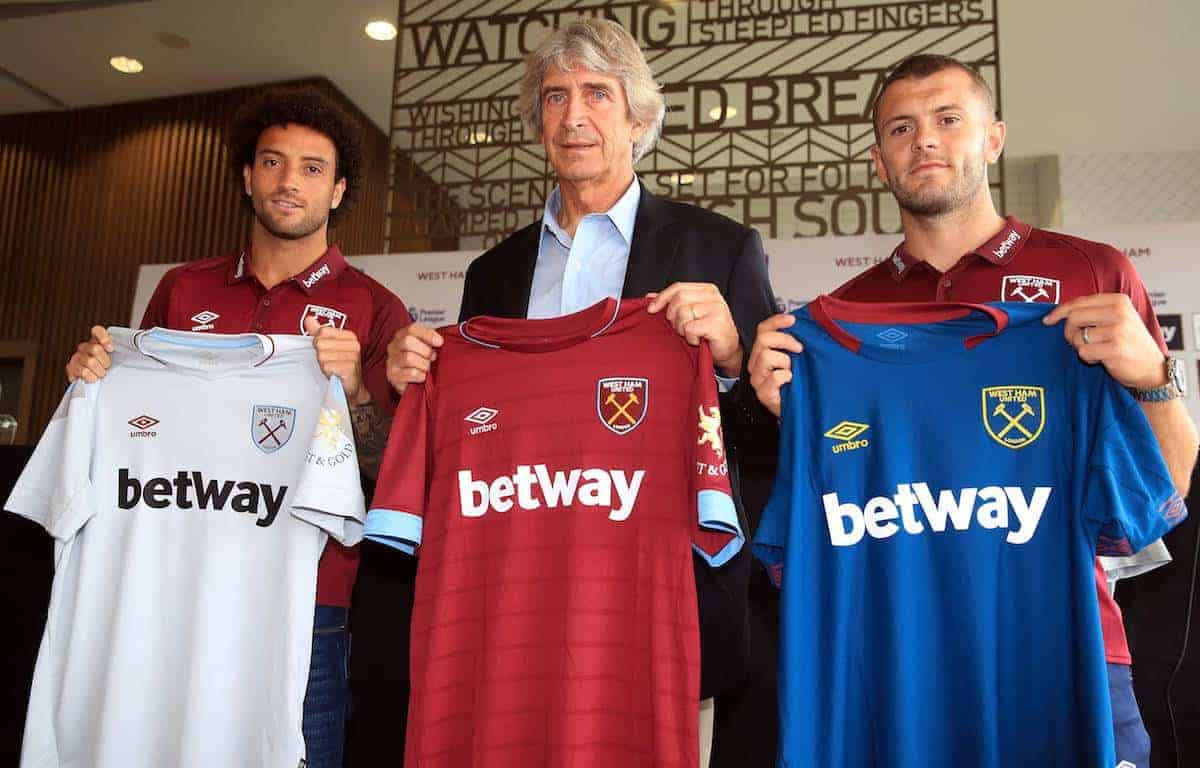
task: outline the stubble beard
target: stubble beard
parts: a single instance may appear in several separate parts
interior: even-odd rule
[[[317,232],[327,223],[329,216],[328,211],[323,211],[320,207],[316,209],[308,208],[300,220],[289,226],[275,221],[266,209],[266,201],[255,199],[252,206],[256,218],[260,225],[270,234],[278,239],[293,241],[303,239]]]
[[[940,218],[961,210],[968,206],[980,189],[986,182],[986,165],[981,161],[966,164],[962,173],[957,173],[945,187],[922,190],[908,190],[901,184],[891,184],[891,190],[898,205],[901,209],[915,216],[925,218]]]

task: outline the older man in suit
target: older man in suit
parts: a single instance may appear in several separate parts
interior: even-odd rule
[[[739,415],[728,393],[737,383],[758,322],[774,312],[761,239],[755,231],[705,209],[654,197],[637,178],[632,165],[652,148],[662,128],[666,105],[644,57],[631,35],[614,22],[587,18],[557,31],[527,58],[519,102],[523,117],[542,141],[559,183],[546,202],[543,218],[511,235],[472,263],[467,272],[460,319],[478,315],[537,318],[554,317],[580,310],[603,298],[654,296],[648,311],[664,312],[677,331],[693,345],[705,339],[711,347],[721,392],[727,440],[736,455]],[[697,560],[696,575],[700,609],[702,660],[701,697],[707,699],[736,687],[745,674],[748,652],[746,595],[751,563],[746,551],[717,572]],[[396,335],[389,348],[388,378],[399,392],[412,382],[422,382],[443,339],[433,330],[415,323]]]

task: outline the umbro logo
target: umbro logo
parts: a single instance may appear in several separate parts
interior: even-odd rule
[[[130,432],[130,437],[153,437],[157,436],[157,432],[151,431],[153,427],[160,423],[160,421],[146,414],[143,414],[127,421],[130,426],[134,427],[135,431]]]
[[[824,437],[838,441],[831,449],[833,453],[837,454],[869,446],[869,439],[856,439],[870,428],[868,424],[844,420],[824,433]]]
[[[196,324],[190,329],[193,331],[204,331],[211,330],[215,327],[213,321],[219,319],[220,315],[209,310],[204,310],[189,318]]]
[[[471,423],[475,425],[468,430],[470,435],[475,435],[496,430],[499,425],[492,420],[498,415],[498,410],[482,406],[473,411],[464,418],[464,421]]]

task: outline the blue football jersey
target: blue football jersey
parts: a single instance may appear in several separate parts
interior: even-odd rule
[[[1095,554],[1130,554],[1155,540],[1186,515],[1145,417],[1132,397],[1099,366],[1082,364],[1060,327],[1041,323],[1052,304],[856,304],[821,297],[796,313],[790,332],[804,344],[804,352],[792,356],[793,382],[783,389],[780,462],[774,490],[757,532],[754,550],[782,588],[780,671],[780,766],[912,768],[1113,767],[1113,732],[1093,569]]]

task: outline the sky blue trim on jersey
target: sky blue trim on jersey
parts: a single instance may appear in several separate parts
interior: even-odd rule
[[[411,555],[415,554],[415,549],[421,543],[423,524],[422,518],[407,512],[380,508],[369,510],[364,527],[364,538],[383,544]]]
[[[179,346],[197,348],[238,349],[256,346],[261,346],[261,338],[257,335],[242,334],[229,336],[202,334],[189,334],[185,336],[178,332],[156,328],[147,332],[147,337],[154,340],[168,343]]]
[[[744,544],[745,538],[738,522],[735,506],[730,496],[720,491],[705,489],[698,492],[699,525],[706,529],[731,533],[735,537],[713,556],[693,544],[693,548],[711,567],[721,567],[739,552]]]
[[[332,393],[339,404],[343,404],[349,407],[348,401],[345,395],[344,388],[340,377],[336,374],[330,374],[330,380]]]

